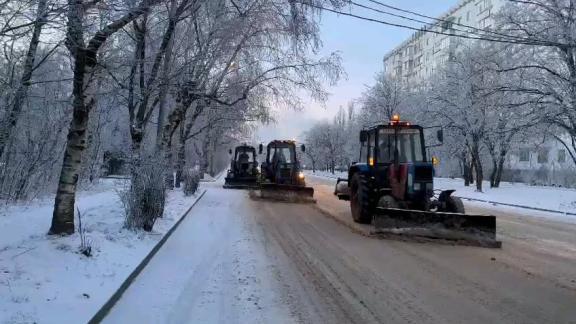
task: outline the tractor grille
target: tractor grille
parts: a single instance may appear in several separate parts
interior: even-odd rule
[[[433,178],[433,170],[432,166],[416,166],[414,171],[415,171],[414,175],[415,179],[415,181],[431,181]]]
[[[282,178],[283,179],[290,179],[291,177],[291,169],[287,168],[283,168],[280,170],[280,174]]]

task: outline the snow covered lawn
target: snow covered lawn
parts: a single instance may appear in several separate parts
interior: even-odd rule
[[[483,182],[483,192],[476,192],[476,186],[465,187],[462,179],[435,178],[435,187],[438,189],[456,189],[455,195],[465,198],[471,198],[499,203],[512,204],[527,207],[545,209],[563,212],[576,213],[576,189],[541,186],[532,186],[521,183],[514,183],[502,182],[500,188],[490,188],[489,182]]]
[[[117,192],[123,188],[125,180],[106,179],[89,190],[81,193],[77,202],[88,239],[92,243],[93,257],[87,257],[77,252],[81,241],[78,234],[67,237],[50,237],[46,235],[49,228],[52,214],[53,199],[39,200],[27,205],[3,206],[0,210],[0,323],[85,323],[93,316],[162,237],[195,201],[197,197],[185,197],[180,190],[169,192],[164,217],[156,221],[153,233],[133,232],[123,228],[124,214],[123,207]]]
[[[484,192],[476,192],[475,186],[464,187],[463,179],[435,178],[435,189],[456,189],[455,195],[460,197],[476,199],[499,203],[510,204],[527,207],[545,209],[563,212],[576,213],[576,189],[552,187],[540,186],[531,186],[526,184],[502,182],[500,188],[490,188],[489,182],[483,182],[483,188]],[[308,170],[307,174],[326,178],[335,179],[339,177],[346,178],[347,174],[344,172],[336,172],[335,174],[317,170],[315,174]]]

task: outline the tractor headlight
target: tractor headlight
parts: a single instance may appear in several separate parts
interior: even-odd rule
[[[298,174],[298,178],[302,180],[306,177],[305,176],[303,172],[299,172]]]
[[[414,191],[420,191],[421,189],[421,183],[414,183],[413,185]]]

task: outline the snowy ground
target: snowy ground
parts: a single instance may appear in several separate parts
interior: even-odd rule
[[[266,244],[253,219],[257,203],[249,199],[247,191],[222,189],[223,179],[205,185],[209,188],[204,197],[132,284],[105,319],[103,323],[294,323],[288,306],[277,293],[280,289],[273,277],[273,260],[266,257]]]
[[[0,210],[0,323],[86,323],[107,300],[135,267],[147,254],[164,234],[182,215],[197,198],[185,197],[180,190],[169,193],[164,217],[158,220],[152,233],[138,233],[122,229],[125,214],[117,192],[125,186],[124,180],[106,179],[99,184],[80,194],[77,205],[82,215],[88,238],[93,244],[93,257],[86,257],[78,252],[80,239],[77,234],[67,237],[47,237],[52,213],[53,199],[38,200],[27,205],[5,206]]]
[[[476,192],[475,186],[464,187],[463,179],[435,178],[435,185],[436,189],[456,189],[455,195],[465,198],[470,198],[499,203],[511,204],[533,208],[549,209],[549,210],[576,213],[576,189],[552,187],[540,186],[532,186],[520,183],[512,183],[502,182],[500,188],[490,188],[488,182],[483,183],[484,192]],[[334,174],[322,171],[318,171],[313,175],[328,178],[346,178],[347,174],[343,172],[337,172]],[[308,174],[313,174],[309,170]]]

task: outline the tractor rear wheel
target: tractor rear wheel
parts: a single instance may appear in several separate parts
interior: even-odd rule
[[[354,221],[358,223],[369,224],[372,219],[372,215],[374,208],[375,200],[371,192],[371,187],[367,178],[359,173],[355,173],[352,178],[350,185],[350,194],[351,210]]]
[[[446,199],[446,210],[449,212],[456,213],[465,214],[464,204],[463,203],[461,199],[462,198],[450,196]]]

